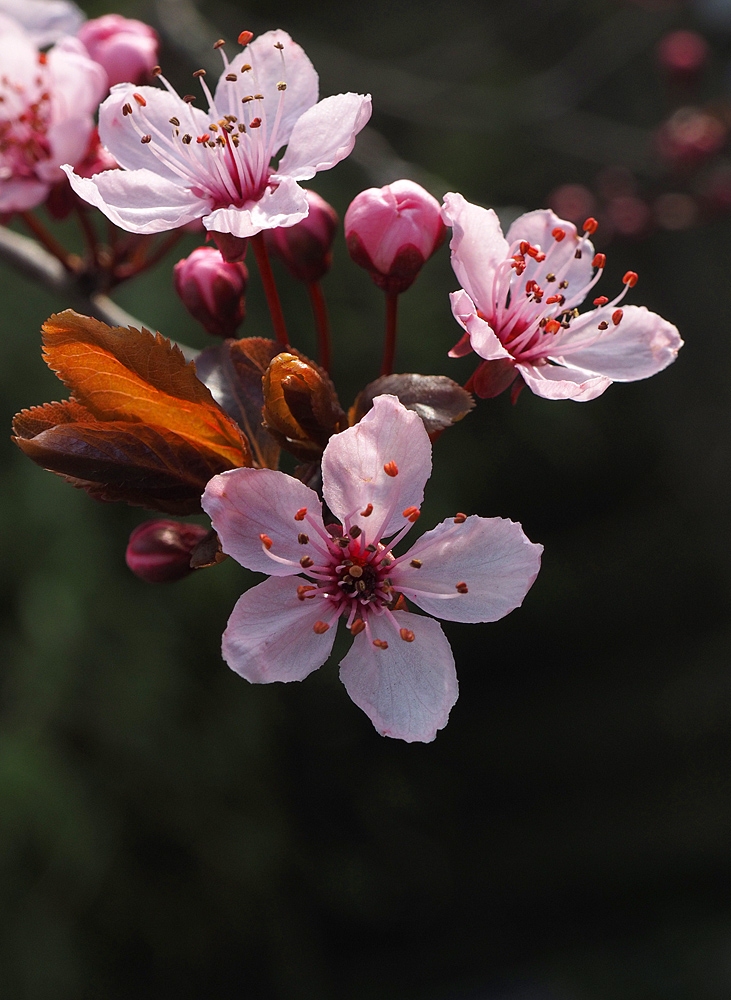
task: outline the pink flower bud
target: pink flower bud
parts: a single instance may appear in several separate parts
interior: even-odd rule
[[[297,279],[307,283],[318,281],[329,271],[332,261],[331,249],[338,226],[338,216],[334,209],[314,191],[306,190],[309,207],[309,214],[305,219],[291,227],[281,227],[265,230],[264,235],[268,251],[283,262],[292,275]]]
[[[368,271],[376,284],[388,293],[400,293],[410,287],[425,262],[443,242],[446,232],[439,203],[419,185],[409,180],[399,180],[380,189],[370,188],[357,195],[348,208],[344,221],[347,246],[353,260]]]
[[[201,526],[163,519],[156,519],[141,524],[131,532],[125,558],[129,569],[141,579],[151,583],[173,582],[183,578],[192,571],[190,564],[191,555],[196,546],[208,535],[208,531]]]
[[[142,83],[151,77],[153,68],[158,60],[158,38],[156,32],[145,23],[116,14],[109,14],[85,22],[78,31],[78,37],[84,45],[92,59],[103,67],[108,75],[110,87],[121,82]]]
[[[244,296],[248,280],[248,271],[244,263],[227,263],[218,250],[212,247],[200,247],[174,265],[174,286],[189,313],[202,324],[208,333],[226,338],[234,336],[236,330],[243,320],[245,312]]]

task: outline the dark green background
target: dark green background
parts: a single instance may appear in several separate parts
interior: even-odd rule
[[[677,324],[687,343],[676,365],[647,382],[615,386],[590,404],[548,402],[525,392],[514,409],[506,396],[485,403],[439,441],[421,524],[429,527],[458,510],[511,517],[546,547],[543,569],[523,608],[495,625],[447,625],[462,689],[448,726],[429,746],[380,739],[337,680],[336,660],[301,684],[254,688],[229,671],[219,656],[219,638],[237,596],[254,578],[231,561],[168,588],[144,585],[124,565],[125,540],[144,512],[95,502],[29,463],[7,439],[2,446],[2,671],[0,675],[0,984],[8,999],[223,1000],[725,1000],[731,993],[731,784],[729,572],[731,225],[721,218],[695,230],[611,243],[601,292],[611,293],[630,266],[641,275],[632,297]],[[314,7],[210,5],[211,37],[200,36],[165,8],[164,19],[192,46],[282,26],[306,47],[321,74],[322,93],[369,89],[374,95],[373,124],[402,168],[440,194],[453,189],[485,205],[539,207],[562,182],[590,183],[604,164],[635,165],[648,191],[664,185],[646,135],[680,100],[662,82],[653,57],[656,40],[672,25],[698,26],[692,7],[581,0],[343,4],[328,1]],[[40,359],[39,327],[48,314],[67,305],[5,271],[0,276],[0,387],[4,415],[65,395]],[[326,289],[335,328],[334,376],[344,405],[379,369],[383,302],[365,274],[349,262],[341,234]],[[446,294],[457,286],[444,248],[404,298],[397,368],[466,378],[472,363],[445,357],[458,335]],[[206,340],[171,292],[171,257],[144,279],[119,291],[116,301],[165,334],[202,347]],[[360,157],[319,176],[313,184],[342,214],[358,189],[395,178],[377,157],[369,173]],[[314,344],[306,295],[278,271],[293,339],[307,353]],[[696,99],[722,102],[728,39],[717,33],[711,66]],[[257,279],[252,277],[246,335],[270,335]],[[170,43],[161,58],[183,88],[192,65]],[[161,8],[123,7],[154,22]]]

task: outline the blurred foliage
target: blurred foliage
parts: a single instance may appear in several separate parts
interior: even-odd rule
[[[428,528],[456,510],[511,517],[546,547],[543,569],[523,608],[493,625],[448,625],[462,690],[448,726],[428,747],[381,739],[346,696],[333,661],[299,686],[250,687],[219,661],[220,636],[237,596],[254,578],[230,560],[169,587],[146,586],[125,569],[124,546],[141,513],[119,504],[99,504],[28,462],[7,438],[2,446],[2,673],[0,677],[0,980],[4,996],[27,1000],[140,997],[233,1000],[725,1000],[731,993],[731,911],[728,895],[731,794],[729,563],[731,226],[721,217],[707,226],[612,242],[601,290],[616,287],[628,267],[641,274],[634,297],[678,325],[687,343],[675,365],[649,382],[615,386],[589,405],[548,402],[524,393],[514,409],[506,396],[483,403],[438,441],[421,524]],[[205,8],[218,37],[282,26],[306,47],[321,75],[323,93],[365,89],[374,93],[374,129],[361,155],[318,177],[315,188],[343,214],[351,198],[393,165],[441,193],[452,189],[484,204],[538,207],[559,184],[592,185],[601,168],[622,164],[651,180],[656,163],[648,133],[676,107],[652,56],[659,38],[674,26],[705,31],[713,49],[703,99],[723,101],[731,39],[705,18],[713,5],[572,0],[320,3],[316,9],[285,2],[272,12],[217,0]],[[335,270],[323,281],[336,333],[333,376],[344,408],[379,371],[383,321],[382,296],[347,258],[342,233],[335,244]],[[40,325],[65,304],[3,270],[0,387],[7,427],[15,411],[65,394],[40,359]],[[471,362],[445,358],[458,335],[446,294],[456,286],[445,247],[402,301],[397,369],[467,378]],[[200,347],[210,344],[172,294],[171,264],[197,244],[187,236],[176,255],[114,295],[119,304],[165,334]],[[277,270],[294,344],[308,356],[317,354],[305,291]],[[252,278],[243,335],[272,336],[262,294]],[[116,8],[180,33],[168,6]],[[181,81],[194,68],[171,42],[161,58]],[[90,16],[110,9],[89,1]]]

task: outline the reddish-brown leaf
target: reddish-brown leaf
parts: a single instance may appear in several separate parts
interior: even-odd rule
[[[416,374],[395,374],[380,377],[365,387],[356,399],[349,414],[351,424],[357,423],[372,407],[374,398],[381,394],[391,394],[397,396],[403,405],[419,414],[429,435],[434,436],[465,416],[474,407],[474,399],[470,393],[446,376],[427,376]]]

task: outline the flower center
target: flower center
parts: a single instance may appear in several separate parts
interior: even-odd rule
[[[51,95],[43,85],[47,82],[44,66],[44,57],[42,53],[39,57],[38,75],[34,77],[32,91],[4,75],[0,79],[0,180],[33,176],[38,163],[50,156],[50,143],[46,137],[51,115]]]

